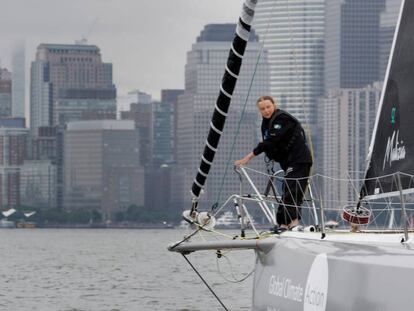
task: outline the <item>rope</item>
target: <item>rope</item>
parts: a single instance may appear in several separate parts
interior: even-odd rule
[[[172,246],[171,249],[172,250],[184,242],[188,241],[188,240],[198,232],[204,228],[201,225],[199,228],[187,236],[186,235],[183,239]]]
[[[201,229],[208,232],[223,236],[227,238],[232,238],[234,237],[226,234],[213,229],[207,229],[202,227],[204,226],[195,222],[194,225],[196,225],[201,231]],[[199,231],[198,229],[197,231]]]
[[[250,81],[248,90],[243,106],[242,112],[240,118],[238,122],[235,136],[233,138],[232,144],[226,164],[225,168],[220,184],[219,190],[216,201],[212,206],[211,211],[215,210],[219,204],[221,197],[221,195],[224,184],[225,179],[227,175],[230,164],[233,160],[233,155],[235,147],[236,142],[240,131],[241,126],[245,113],[252,87],[257,70],[259,62],[261,58],[268,33],[269,29],[271,16],[269,16],[264,37],[261,48],[258,54],[252,77]],[[273,13],[276,6],[276,1],[272,8],[270,13]]]
[[[229,310],[223,303],[213,290],[208,284],[197,270],[192,264],[186,256],[182,253],[181,253],[184,258],[191,267],[199,277],[206,286],[214,296],[221,305],[222,306],[224,310],[228,311]]]
[[[186,236],[180,241],[175,244],[171,247],[171,250],[173,250],[178,246],[187,241],[192,237],[196,235],[199,231],[201,233],[202,230],[212,233],[216,233],[217,235],[221,235],[227,238],[234,238],[231,236],[226,234],[212,229],[208,229],[204,228],[205,225],[198,224],[197,222],[192,223],[198,228],[193,232],[190,234]]]
[[[228,282],[233,283],[240,283],[246,280],[247,279],[254,273],[255,269],[253,267],[253,270],[246,275],[240,279],[237,279],[235,276],[231,263],[230,259],[221,252],[220,251],[220,255],[217,256],[216,259],[217,268],[219,273],[222,278]],[[233,277],[233,280],[229,279],[221,272],[219,262],[219,257],[222,257],[226,259],[230,268],[230,272],[232,277]]]
[[[386,178],[391,177],[398,173],[405,176],[410,178],[414,180],[414,175],[409,174],[405,173],[397,172],[396,173],[392,173],[376,177],[366,178],[353,178],[352,181],[354,182],[358,182],[370,180],[377,180],[379,181]],[[314,179],[318,177],[335,181],[350,182],[349,178],[338,178],[323,174],[318,173],[316,174],[310,175],[309,178]],[[272,175],[254,169],[246,166],[243,166],[244,169],[265,176],[271,177]],[[282,180],[286,178],[278,177],[277,176],[274,178]],[[303,177],[306,178],[308,177]],[[297,179],[299,178],[294,178]]]

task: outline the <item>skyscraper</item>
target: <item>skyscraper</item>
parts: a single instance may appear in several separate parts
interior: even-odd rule
[[[92,45],[40,44],[37,49],[36,59],[31,65],[31,102],[30,106],[31,126],[32,133],[36,135],[37,128],[41,126],[54,126],[76,120],[88,119],[90,114],[112,119],[116,118],[116,90],[112,80],[112,64],[102,62],[99,47]]]
[[[21,202],[20,181],[21,167],[26,156],[27,148],[28,129],[21,127],[1,127],[0,130],[0,208],[11,208],[20,206]]]
[[[182,202],[190,202],[190,187],[197,172],[209,127],[211,117],[219,90],[220,80],[223,74],[231,43],[234,37],[235,24],[211,24],[204,27],[191,49],[187,54],[187,62],[185,68],[185,87],[184,94],[179,97],[177,107],[178,111],[177,132],[177,161],[179,166],[176,170],[175,178],[184,178],[173,182],[175,189],[171,192],[175,195],[180,194]],[[258,122],[259,118],[255,102],[258,96],[269,93],[267,54],[265,50],[256,68],[258,54],[261,49],[257,36],[253,30],[243,59],[243,63],[232,101],[227,120],[215,160],[206,183],[205,191],[199,203],[209,205],[218,199],[219,194],[225,196],[239,190],[239,181],[231,169],[233,161],[252,150],[258,141]],[[258,158],[250,164],[254,167],[264,167]],[[243,106],[247,99],[247,108],[243,120],[241,117]],[[227,167],[231,167],[227,176],[224,180],[223,175]],[[255,76],[250,92],[249,86],[253,76]],[[238,138],[233,146],[237,131]]]
[[[380,37],[379,35],[380,43],[380,67],[378,80],[381,81],[384,79],[387,66],[389,58],[395,30],[396,25],[401,4],[402,0],[386,0],[386,8],[382,13],[380,17]]]
[[[65,160],[65,193],[64,200],[66,209],[89,209],[101,212],[104,220],[109,221],[114,220],[115,213],[133,204],[142,206],[144,202],[144,173],[139,163],[139,149],[137,133],[134,126],[134,122],[129,120],[96,120],[94,121],[84,121],[68,122],[65,134],[64,156]]]
[[[0,117],[11,117],[12,97],[12,74],[8,70],[4,68],[4,69],[0,68]]]
[[[359,103],[358,98],[346,101],[344,96],[354,89],[354,94],[360,94],[364,92],[379,92],[377,83],[373,87],[374,82],[383,80],[390,50],[394,30],[397,19],[397,14],[400,0],[387,0],[387,7],[385,11],[385,0],[369,0],[365,1],[349,0],[342,1],[327,1],[325,69],[325,87],[326,97],[322,102],[324,108],[318,111],[318,125],[327,125],[320,128],[318,145],[323,147],[316,156],[319,168],[323,171],[333,173],[332,165],[338,165],[337,169],[341,168],[342,173],[356,168],[363,171],[365,163],[362,159],[353,157],[354,153],[341,153],[341,157],[348,155],[350,160],[337,162],[326,153],[327,149],[335,152],[349,145],[353,139],[359,139],[355,136],[350,136],[348,144],[338,138],[333,140],[327,145],[326,137],[336,132],[328,127],[327,123],[337,126],[348,120],[352,122],[354,128],[359,129],[369,130],[367,123],[359,124],[366,118],[375,118],[375,112],[362,109],[358,118],[344,113],[332,113],[332,106],[327,104],[340,97],[341,112],[347,109],[360,109],[353,106],[355,101]],[[360,157],[365,157],[367,151],[364,144],[369,144],[369,137],[365,137],[366,142],[354,140],[353,144],[359,148]],[[378,93],[374,99],[379,101]],[[347,130],[342,127],[342,133]]]
[[[378,80],[380,69],[380,13],[385,9],[385,0],[348,0],[340,1],[326,1],[326,26],[325,49],[325,91],[327,92],[333,88],[362,88]]]
[[[153,105],[153,149],[153,157],[152,161],[155,166],[167,163],[172,163],[174,160],[174,154],[173,150],[174,136],[173,138],[174,130],[174,121],[173,106],[168,103],[160,102],[155,102],[151,105]]]
[[[14,50],[12,60],[12,70],[13,74],[12,79],[12,109],[11,113],[13,117],[18,117],[25,118],[25,47],[23,42],[17,45]]]
[[[60,207],[56,200],[57,189],[56,176],[57,172],[56,171],[57,167],[49,160],[25,160],[20,169],[20,188],[21,204],[28,207],[53,208]]]
[[[177,132],[178,122],[177,124],[178,119],[177,115],[178,109],[177,105],[179,96],[180,96],[184,93],[184,89],[163,89],[165,90],[161,90],[161,102],[169,105],[171,108],[173,120],[173,131],[172,135],[173,139],[172,145],[173,161],[177,160],[176,159],[177,147]]]
[[[307,130],[307,125],[313,127],[316,120],[316,106],[319,98],[323,93],[324,47],[324,36],[325,0],[260,0],[257,5],[253,26],[259,35],[260,40],[268,50],[268,60],[270,71],[270,92],[282,109],[286,109],[301,121]]]
[[[376,114],[381,92],[381,83],[377,82],[370,86],[358,89],[331,89],[328,93],[321,101],[319,108],[320,114],[325,115],[319,124],[320,128],[320,142],[323,147],[320,151],[318,161],[322,161],[323,174],[337,178],[342,178],[345,182],[330,181],[325,184],[325,198],[336,201],[341,201],[342,205],[349,201],[357,198],[361,185],[353,184],[345,180],[352,178],[352,179],[363,178],[366,166],[365,162],[375,121]]]
[[[121,111],[121,119],[126,120],[134,120],[135,128],[138,132],[138,141],[140,148],[140,161],[141,165],[146,167],[150,165],[152,160],[153,150],[153,106],[151,100],[151,96],[143,92],[138,91],[128,95],[132,95],[130,106],[130,111]]]

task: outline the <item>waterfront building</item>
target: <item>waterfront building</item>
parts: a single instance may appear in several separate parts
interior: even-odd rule
[[[171,172],[175,165],[174,147],[175,139],[174,123],[176,115],[175,112],[175,103],[174,97],[174,92],[169,94],[169,101],[153,102],[153,124],[152,153],[153,155],[151,163],[146,170],[146,177],[145,206],[154,210],[165,211],[172,216],[171,207]],[[165,93],[162,99],[166,100]]]
[[[158,166],[162,164],[168,163],[172,163],[174,160],[174,153],[173,149],[174,139],[174,118],[173,107],[171,104],[162,102],[153,102],[153,147],[152,153],[153,155],[152,159],[153,165]]]
[[[56,173],[57,167],[51,160],[25,160],[23,164],[20,167],[20,183],[21,205],[27,207],[47,208],[48,209],[57,207],[57,185],[56,181],[57,171]]]
[[[146,208],[163,213],[166,217],[176,218],[176,211],[171,203],[172,197],[173,197],[172,190],[172,171],[176,165],[172,164],[159,164],[153,163],[150,167],[146,168],[145,181],[145,202],[144,204]]]
[[[77,121],[68,123],[65,133],[64,158],[64,181],[65,188],[64,205],[67,210],[87,209],[101,211],[104,221],[113,221],[116,213],[134,204],[141,207],[144,203],[144,171],[140,164],[139,153],[138,134],[135,129],[134,122],[129,120],[98,120],[94,121]]]
[[[19,207],[21,203],[20,182],[20,169],[26,157],[27,151],[27,143],[29,130],[23,127],[0,127],[0,208],[4,209],[8,208]]]
[[[28,159],[35,161],[39,161],[39,163],[49,163],[56,167],[52,169],[48,168],[48,164],[36,165],[36,169],[47,168],[47,171],[42,172],[44,175],[48,176],[52,173],[56,174],[53,179],[54,186],[52,190],[56,191],[53,201],[56,202],[55,207],[59,208],[63,207],[63,155],[64,135],[63,137],[64,128],[59,126],[42,126],[37,128],[37,131],[33,136],[32,132],[32,139],[29,141],[30,145],[29,149],[30,153]]]
[[[144,101],[139,102],[140,98],[138,96],[138,102],[134,102],[130,103],[130,111],[121,111],[121,120],[133,120],[136,131],[137,130],[139,139],[140,153],[139,157],[141,165],[146,167],[150,165],[153,157],[153,114],[153,106],[151,102],[147,102],[146,97],[144,97]]]
[[[30,105],[31,127],[32,132],[35,136],[39,126],[53,126],[62,125],[70,121],[86,119],[90,112],[94,115],[108,116],[115,119],[116,113],[116,89],[112,80],[112,64],[102,62],[100,49],[95,45],[73,44],[40,44],[37,49],[36,57],[31,66],[31,86]]]
[[[179,97],[177,105],[177,165],[172,176],[173,182],[172,199],[177,207],[184,208],[191,202],[190,190],[199,166],[216,100],[219,92],[220,83],[224,70],[236,26],[235,24],[211,24],[205,26],[187,54],[187,62],[185,66],[185,87],[184,94]],[[269,82],[267,56],[267,52],[263,51],[261,58],[257,65],[257,60],[261,47],[256,34],[253,30],[243,59],[243,63],[232,101],[223,135],[212,167],[200,203],[209,206],[223,196],[239,191],[239,180],[232,170],[233,161],[251,151],[258,142],[259,117],[255,102],[260,95],[269,94]],[[264,165],[261,159],[255,159],[250,163],[251,167],[263,169]],[[228,176],[223,180],[223,174],[229,166]],[[243,107],[247,100],[247,107],[242,119]],[[254,74],[255,78],[249,93],[249,87]]]
[[[177,124],[178,119],[177,115],[178,111],[178,107],[177,107],[179,95],[180,96],[185,93],[183,89],[163,89],[165,90],[161,90],[161,102],[169,105],[172,112],[173,123],[172,138],[173,136],[172,143],[172,154],[173,162],[177,161],[176,160],[177,146],[177,134],[178,122]]]
[[[160,211],[170,207],[171,181],[171,171],[174,167],[175,155],[176,127],[176,109],[178,96],[183,93],[183,90],[162,90],[161,95],[161,102],[153,101],[150,95],[137,90],[122,98],[123,105],[128,102],[130,106],[130,111],[121,111],[121,119],[127,119],[134,120],[135,126],[139,134],[139,139],[141,164],[145,167],[145,206],[150,209]]]
[[[161,181],[157,179],[159,166],[165,157],[172,156],[165,154],[172,151],[168,146],[173,142],[168,140],[170,137],[169,131],[171,130],[172,125],[169,121],[170,116],[169,109],[160,103],[152,101],[151,95],[137,90],[129,92],[127,96],[123,98],[123,103],[129,103],[129,111],[121,111],[121,120],[133,120],[138,139],[140,164],[143,168],[145,173],[141,182],[144,186],[144,204],[146,208],[156,209],[161,208],[157,203],[157,197],[159,198],[161,192],[164,196],[168,193],[168,189],[159,188],[168,181],[165,180]],[[158,120],[156,123],[159,124],[158,132],[165,135],[165,141],[161,136],[158,144],[154,141],[155,135],[155,118]],[[158,153],[156,159],[154,157],[154,148],[155,144]],[[166,120],[165,128],[162,128],[160,123]],[[168,201],[162,203],[165,207]]]
[[[64,155],[63,151],[64,139],[63,133],[65,124],[72,121],[81,120],[116,119],[116,89],[112,80],[112,64],[103,62],[100,50],[96,45],[76,44],[40,44],[37,49],[36,57],[31,66],[30,118],[31,116],[32,153],[31,160],[51,160],[57,167],[55,171],[57,175],[55,179],[57,184],[57,207],[63,207],[63,193]]]

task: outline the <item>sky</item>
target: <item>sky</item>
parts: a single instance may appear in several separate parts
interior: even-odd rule
[[[114,81],[121,96],[132,90],[138,89],[152,95],[154,99],[160,99],[160,89],[184,88],[184,68],[187,53],[205,25],[211,23],[236,23],[244,0],[69,0],[0,0],[0,66],[11,70],[11,56],[14,48],[19,41],[24,40],[26,48],[26,75],[30,69],[30,62],[34,59],[37,46],[41,43],[56,43],[71,44],[85,36],[90,44],[96,44],[101,50],[103,61],[113,63]]]

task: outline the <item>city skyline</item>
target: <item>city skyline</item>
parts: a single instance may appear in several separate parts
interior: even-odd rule
[[[200,0],[196,2],[188,0],[169,2],[157,0],[124,1],[121,8],[116,0],[93,0],[86,3],[79,0],[69,2],[59,1],[43,0],[35,5],[22,0],[13,1],[5,0],[3,6],[7,8],[9,13],[2,17],[0,31],[1,40],[0,45],[0,66],[11,70],[12,56],[15,45],[24,40],[26,48],[26,71],[35,56],[37,46],[42,43],[51,43],[74,44],[76,40],[86,38],[89,44],[100,46],[106,62],[114,63],[114,80],[120,95],[135,89],[140,89],[151,94],[154,99],[159,99],[161,89],[184,88],[184,66],[187,52],[191,47],[192,43],[205,24],[214,23],[235,23],[241,10],[243,1],[239,0],[227,0],[225,4],[218,0]]]
[[[67,44],[62,40],[58,43],[37,43],[37,53],[25,52],[30,63],[31,80],[26,89],[30,89],[30,125],[30,142],[27,146],[22,142],[19,147],[29,150],[25,160],[43,161],[42,166],[32,162],[27,170],[31,175],[42,169],[45,175],[53,177],[53,184],[57,186],[53,200],[43,195],[43,201],[49,204],[56,199],[57,206],[62,207],[63,192],[77,194],[77,190],[66,190],[75,180],[63,179],[64,176],[72,178],[72,168],[66,167],[66,157],[68,122],[86,120],[117,119],[115,96],[128,104],[129,109],[118,114],[121,119],[134,121],[134,128],[138,133],[136,140],[140,167],[144,169],[145,200],[158,194],[147,191],[157,178],[166,179],[165,187],[169,189],[168,179],[180,187],[171,192],[184,195],[180,198],[189,201],[181,186],[188,186],[193,178],[205,138],[214,102],[216,98],[236,26],[227,20],[220,23],[208,20],[192,38],[192,46],[185,52],[186,62],[179,71],[185,73],[185,83],[179,88],[163,87],[159,82],[156,86],[156,96],[143,86],[136,86],[126,90],[127,94],[119,92],[119,84],[112,76],[118,65],[110,60],[102,46],[85,41]],[[280,106],[299,118],[305,125],[311,125],[300,117],[304,110],[314,111],[296,102],[286,100],[290,90],[295,98],[301,93],[303,97],[310,95],[304,102],[312,106],[312,98],[330,90],[327,86],[323,91],[323,54],[336,45],[327,39],[331,37],[323,32],[324,9],[321,0],[295,0],[297,5],[305,7],[292,16],[291,7],[286,2],[280,2],[274,22],[270,23],[272,18],[265,16],[269,2],[263,1],[262,11],[258,5],[256,28],[253,27],[236,90],[232,95],[233,103],[220,151],[206,187],[205,197],[212,202],[223,191],[232,192],[239,187],[237,180],[228,179],[223,183],[218,182],[226,165],[225,153],[237,158],[253,147],[259,139],[257,131],[259,118],[256,106],[251,104],[259,95],[272,94]],[[380,35],[384,54],[390,46],[393,24],[379,24],[381,9],[376,11],[374,27],[361,28],[360,33],[373,32]],[[378,47],[373,61],[370,79],[362,82],[361,87],[378,78],[380,63]],[[160,94],[175,90],[181,92],[181,96],[176,95],[173,102],[164,103],[157,100]],[[248,101],[243,127],[237,128],[239,115],[247,95]],[[325,111],[317,113],[318,119],[336,122],[336,114],[327,115]],[[135,75],[152,78],[154,74],[151,70],[143,74],[139,69]],[[349,32],[355,35],[351,30],[339,28],[340,38]],[[10,91],[7,92],[5,108],[11,106]],[[240,145],[232,144],[232,138],[238,132]],[[262,46],[267,33],[266,27],[269,31],[269,46]],[[382,9],[385,0],[371,0]],[[297,56],[302,45],[312,47]],[[125,61],[130,61],[132,69],[134,59],[125,53]],[[151,42],[141,41],[147,50],[151,49]],[[315,148],[316,159],[322,159],[319,149]],[[49,174],[51,164],[56,166],[53,176]],[[290,33],[294,22],[299,33]],[[157,62],[160,58],[154,55],[148,63]],[[303,16],[309,22],[313,29],[303,23]],[[84,34],[88,39],[94,27]],[[156,34],[144,28],[141,33]],[[3,70],[10,79],[14,75],[8,71]],[[346,114],[341,114],[340,120],[346,122]],[[273,60],[278,71],[272,73]],[[336,76],[340,76],[342,67],[337,68]],[[172,199],[166,190],[165,201]],[[116,45],[117,50],[123,52],[122,45]],[[297,89],[297,81],[302,81],[301,88]],[[320,58],[306,57],[314,53]],[[167,39],[164,45],[172,49]],[[344,3],[348,5],[355,3],[350,0]],[[172,26],[171,38],[176,31]],[[295,62],[296,56],[300,57],[301,61]],[[272,92],[272,85],[279,87]],[[77,151],[79,146],[75,144],[73,148]],[[341,44],[340,57],[344,48]],[[296,65],[303,69],[296,71]],[[277,53],[272,59],[272,51]],[[332,70],[338,67],[327,66]],[[360,69],[358,77],[363,76]],[[270,27],[273,23],[279,27]]]

